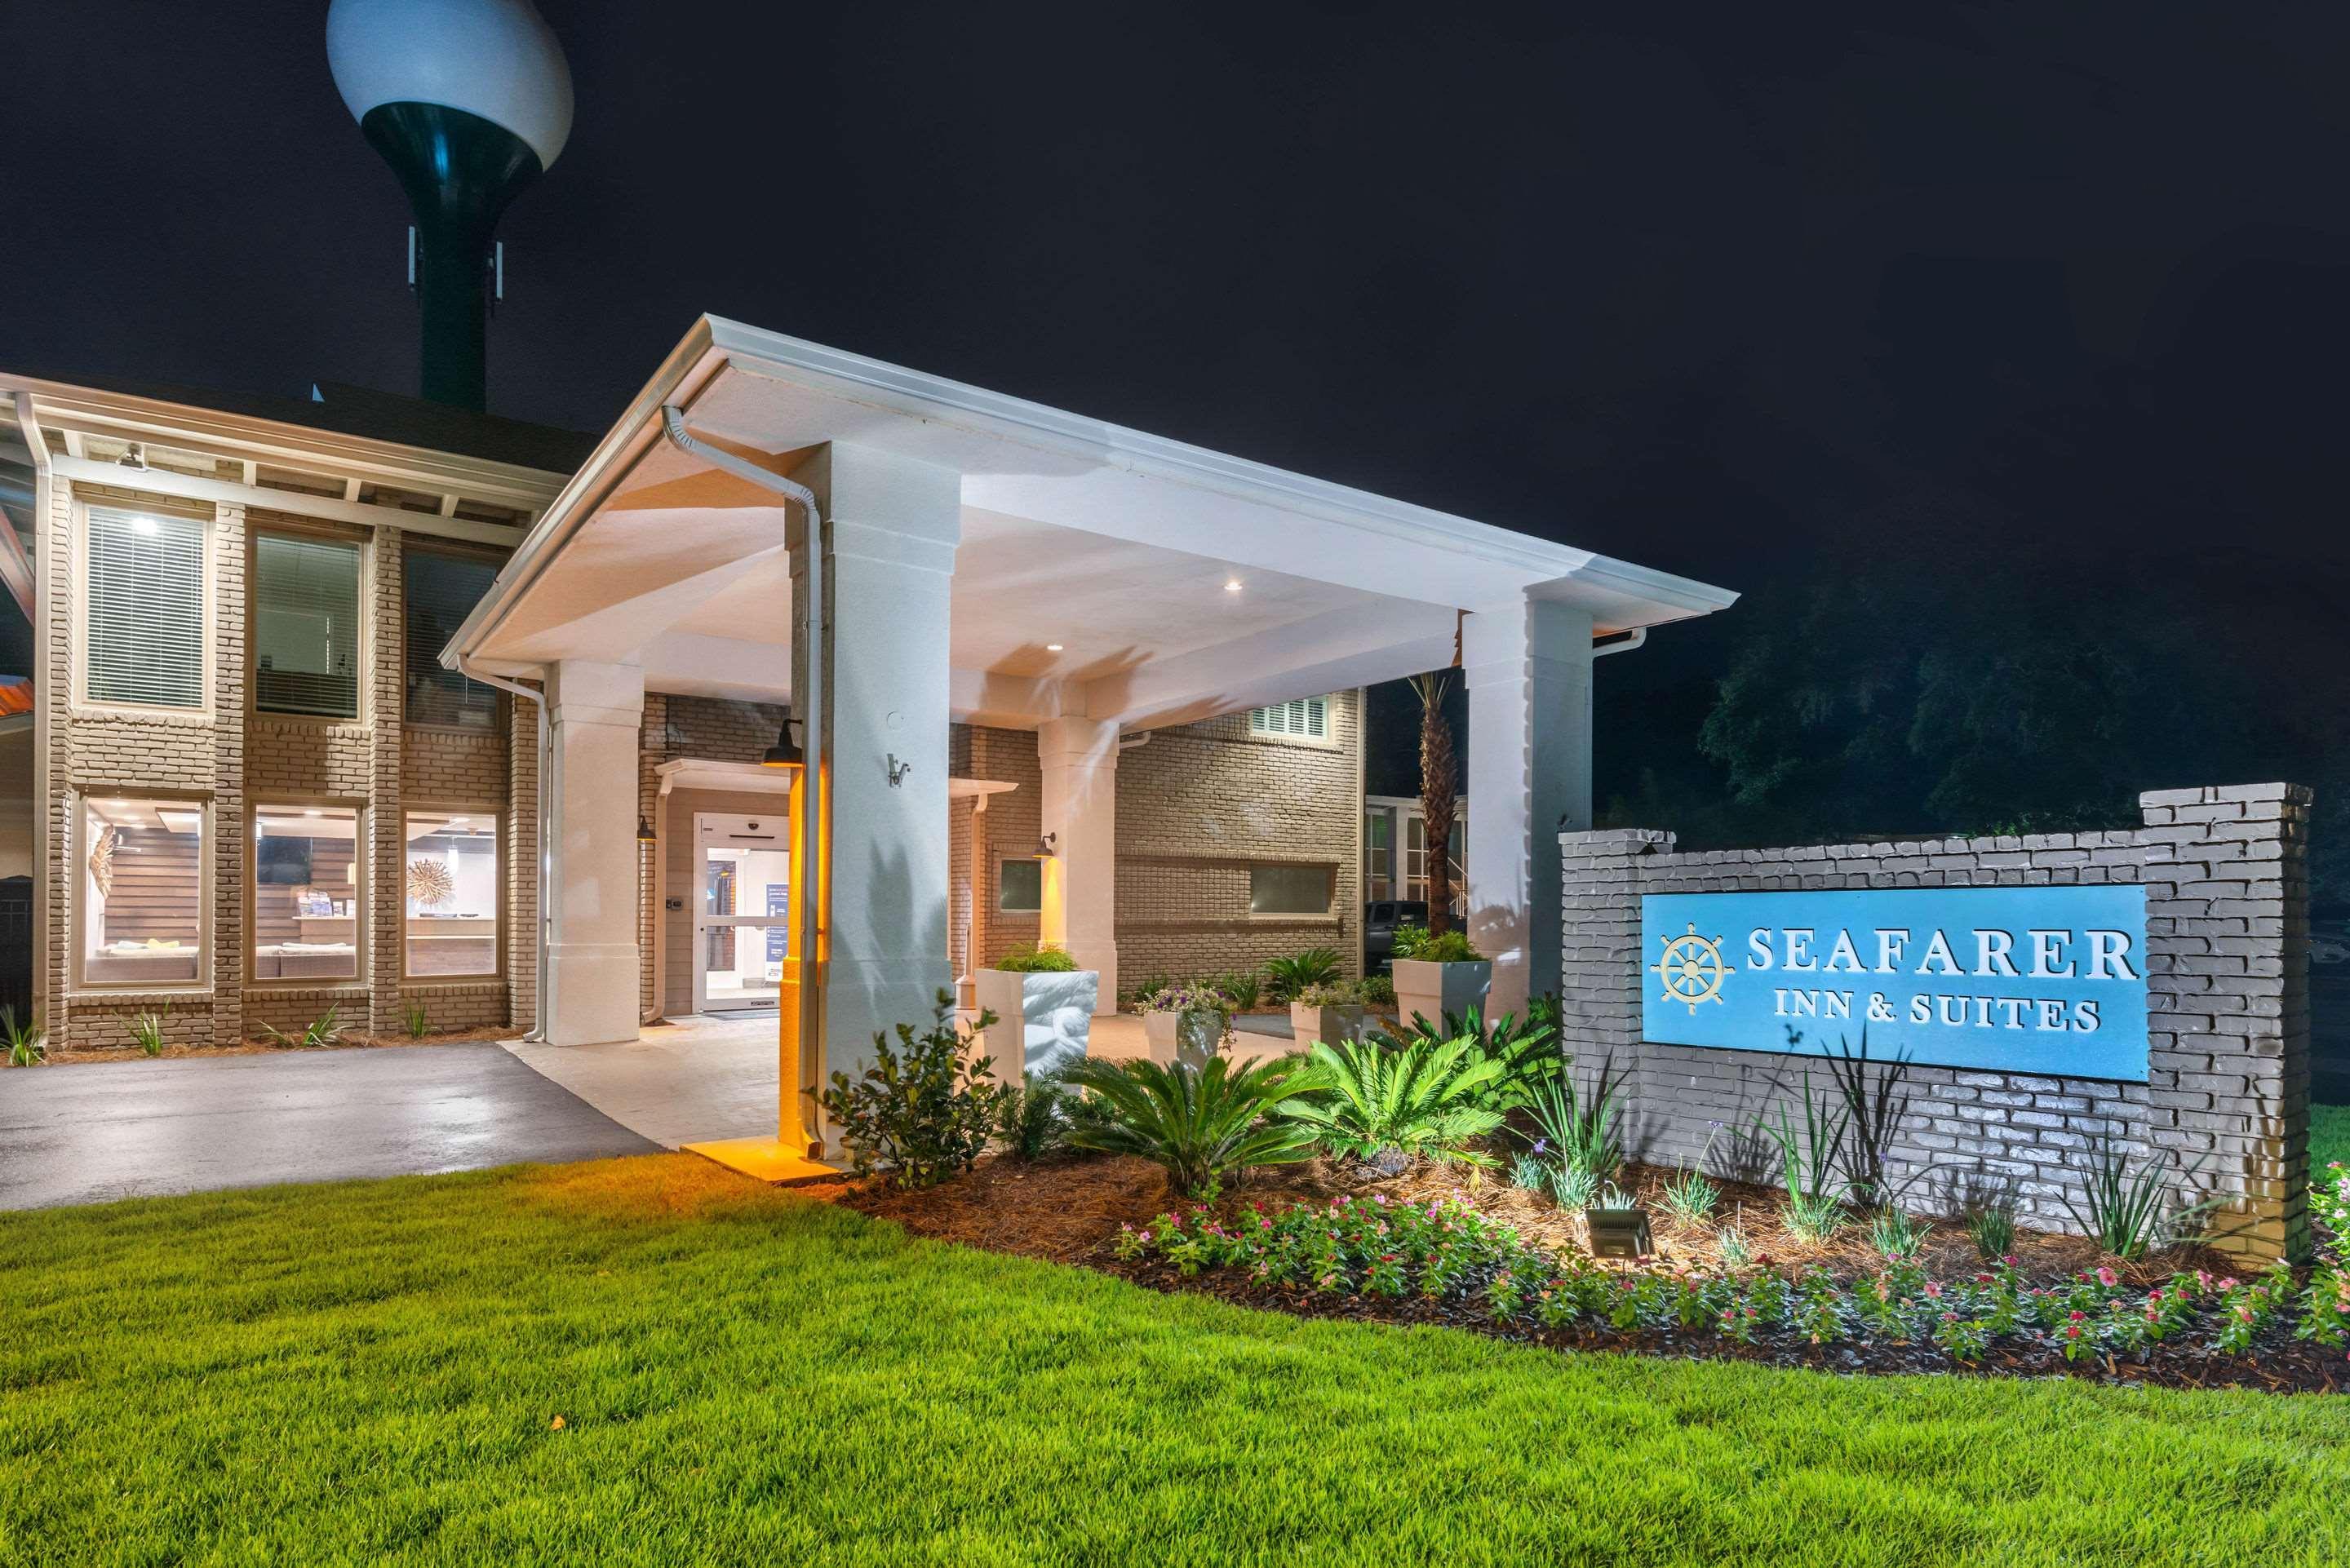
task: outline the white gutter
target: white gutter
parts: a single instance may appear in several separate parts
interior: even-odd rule
[[[461,654],[454,660],[455,669],[463,675],[535,703],[537,709],[537,764],[536,823],[539,858],[536,899],[534,1024],[523,1038],[525,1043],[544,1043],[547,1006],[548,957],[548,924],[554,898],[553,877],[554,857],[550,839],[548,777],[551,764],[551,739],[544,692],[471,667]]]
[[[1592,656],[1595,659],[1601,657],[1635,650],[1644,646],[1649,628],[1639,626],[1622,637],[1593,641]]]
[[[665,402],[660,410],[663,436],[681,452],[720,470],[785,497],[804,508],[807,529],[805,588],[806,632],[805,670],[794,672],[793,709],[802,729],[803,800],[799,846],[793,876],[801,909],[798,959],[802,966],[798,1040],[801,1072],[820,1072],[824,1059],[821,1038],[822,1012],[817,966],[820,930],[816,869],[821,862],[825,670],[824,530],[817,498],[810,488],[698,440],[690,432],[681,409]],[[797,1085],[783,1085],[786,1103],[796,1097]]]

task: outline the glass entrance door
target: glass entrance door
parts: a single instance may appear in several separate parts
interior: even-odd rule
[[[779,812],[770,818],[700,813],[694,814],[694,915],[692,939],[695,1010],[704,1013],[777,1006],[785,962],[787,956],[790,869],[787,813]]]

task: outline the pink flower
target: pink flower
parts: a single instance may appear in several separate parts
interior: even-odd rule
[[[1924,1287],[1925,1293],[1929,1299],[1939,1299],[1943,1293],[1942,1288],[1939,1282],[1929,1281]]]
[[[2109,1288],[2117,1284],[2117,1276],[2112,1267],[2100,1265],[2097,1271],[2097,1277],[2100,1283]]]
[[[2065,1336],[2069,1339],[2077,1338],[2083,1330],[2075,1324],[2067,1327],[2065,1331]],[[2073,1314],[2077,1318],[2081,1314]]]
[[[2084,1320],[2085,1315],[2082,1312],[2075,1310],[2069,1314],[2069,1319],[2076,1324]]]

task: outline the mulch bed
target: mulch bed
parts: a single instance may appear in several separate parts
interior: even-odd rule
[[[1601,1326],[1562,1332],[1495,1324],[1477,1301],[1336,1295],[1253,1282],[1239,1269],[1208,1269],[1188,1279],[1154,1253],[1130,1262],[1115,1258],[1110,1244],[1122,1223],[1142,1226],[1176,1205],[1159,1168],[1138,1158],[1060,1156],[1032,1163],[989,1158],[970,1174],[923,1192],[896,1192],[876,1179],[806,1189],[933,1239],[1096,1270],[1168,1293],[1194,1293],[1303,1317],[1455,1327],[1555,1349],[1746,1361],[1846,1374],[1922,1374],[2064,1377],[2115,1385],[2334,1393],[2350,1389],[2350,1364],[2340,1352],[2293,1338],[2289,1327],[2272,1328],[2249,1355],[2226,1355],[2187,1338],[2158,1345],[2147,1361],[2065,1363],[2057,1350],[2020,1337],[1991,1346],[1980,1366],[1961,1366],[1934,1345],[1864,1340],[1816,1346],[1786,1332],[1764,1332],[1744,1345],[1707,1330],[1617,1331]],[[1553,1251],[1580,1251],[1579,1220],[1549,1202],[1491,1177],[1472,1186],[1457,1170],[1419,1166],[1387,1179],[1350,1163],[1326,1159],[1257,1171],[1218,1201],[1222,1212],[1383,1192],[1397,1202],[1456,1195]],[[1737,1223],[1761,1259],[1786,1269],[1818,1263],[1846,1282],[1875,1272],[1879,1261],[1865,1237],[1850,1228],[1825,1246],[1802,1245],[1779,1228],[1772,1192],[1728,1183],[1714,1223]],[[2245,1274],[2244,1265],[2198,1249],[2178,1248],[2133,1264],[2107,1259],[2085,1238],[2018,1230],[2015,1254],[2027,1279],[2048,1285],[2108,1262],[2129,1282],[2154,1284],[2180,1269]],[[1663,1217],[1654,1194],[1673,1172],[1633,1166],[1622,1182],[1648,1206],[1659,1253],[1644,1267],[1710,1271],[1718,1264],[1711,1228],[1679,1228]],[[1964,1230],[1954,1222],[1935,1227],[1920,1258],[1934,1277],[1970,1277],[1981,1266]]]
[[[242,1055],[283,1051],[318,1051],[502,1041],[515,1038],[517,1031],[513,1025],[430,1033],[420,1040],[401,1034],[378,1036],[348,1030],[331,1045],[310,1047],[254,1040],[225,1045],[170,1044],[155,1057],[149,1057],[136,1046],[72,1049],[51,1048],[45,1058],[46,1065],[69,1065]]]

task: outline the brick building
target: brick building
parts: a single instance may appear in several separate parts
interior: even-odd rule
[[[301,1029],[331,1009],[350,1030],[394,1034],[419,1008],[432,1029],[533,1025],[539,973],[539,735],[536,703],[442,667],[441,651],[588,443],[556,433],[339,389],[321,403],[213,407],[91,388],[17,382],[18,429],[41,445],[31,525],[5,566],[35,629],[41,691],[29,747],[36,1003],[60,1047],[130,1043],[135,1019],[153,1013],[172,1043],[203,1045]],[[1319,945],[1358,965],[1360,701],[1353,691],[1146,732],[1122,746],[1116,930],[1133,975],[1217,972]],[[785,707],[729,696],[648,691],[639,717],[638,949],[640,1016],[682,1015],[712,1002],[711,959],[742,960],[728,1002],[775,1005],[765,929],[698,922],[729,889],[726,864],[696,859],[695,823],[714,815],[773,817],[779,779],[756,766],[788,716]],[[951,951],[956,974],[1043,934],[1037,897],[1043,773],[1035,732],[955,723]]]

